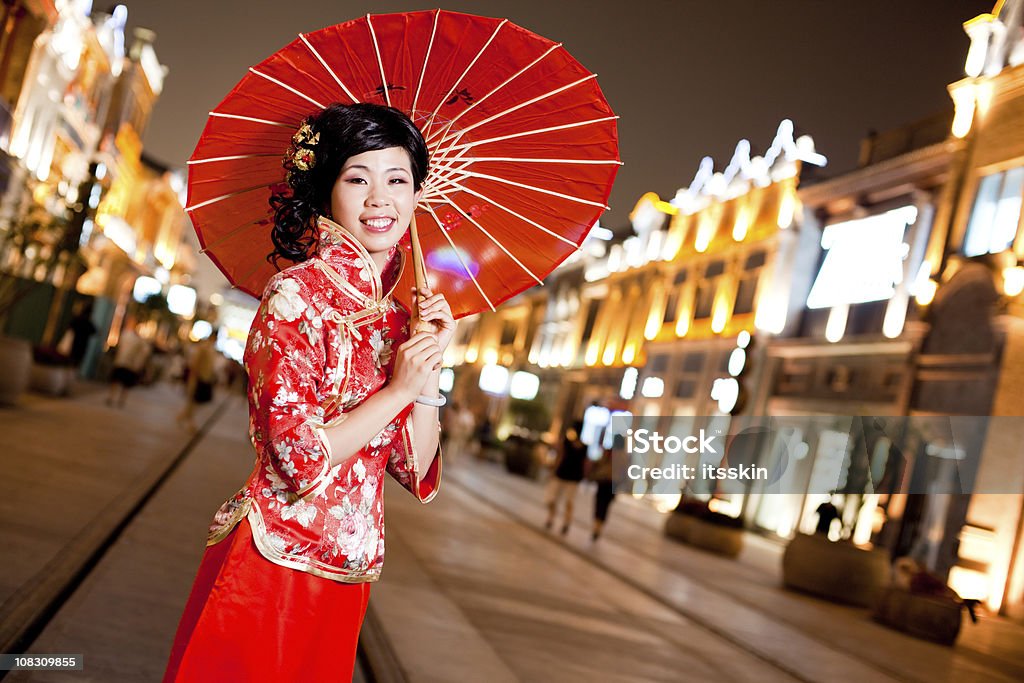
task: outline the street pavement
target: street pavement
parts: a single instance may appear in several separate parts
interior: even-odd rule
[[[871,622],[866,610],[836,605],[779,588],[780,546],[751,534],[739,559],[728,560],[675,543],[659,531],[665,518],[638,500],[619,496],[604,535],[595,545],[588,535],[593,492],[584,486],[577,497],[576,522],[566,538],[543,530],[542,484],[508,474],[492,462],[447,462],[441,492],[425,507],[391,481],[386,493],[387,551],[382,580],[373,586],[364,644],[370,661],[390,661],[393,670],[378,679],[434,682],[485,681],[1011,681],[1024,680],[1024,627],[991,616],[964,626],[958,645],[950,649],[912,638]],[[220,397],[199,416],[205,429],[194,439],[173,424],[181,396],[169,386],[138,389],[130,406],[122,411],[106,407],[95,390],[71,399],[28,398],[20,407],[0,412],[0,470],[8,489],[0,501],[0,541],[7,552],[0,577],[0,630],[11,628],[10,619],[32,611],[13,609],[49,594],[45,575],[65,572],[75,586],[28,649],[32,653],[84,653],[84,672],[12,672],[7,681],[158,681],[203,548],[206,527],[215,508],[243,482],[253,462],[242,397]],[[83,580],[67,570],[98,540],[103,551]],[[111,521],[142,501],[123,529]],[[178,465],[164,478],[159,475],[178,460]]]

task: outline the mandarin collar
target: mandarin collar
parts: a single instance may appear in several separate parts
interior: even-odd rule
[[[400,278],[405,266],[405,252],[397,244],[389,251],[387,263],[382,273],[363,245],[345,228],[327,217],[319,216],[317,220],[318,238],[316,256],[331,267],[362,295],[375,302],[390,298]]]

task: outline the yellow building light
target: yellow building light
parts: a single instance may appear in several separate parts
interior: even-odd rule
[[[752,222],[753,207],[752,202],[748,199],[739,199],[740,202],[733,228],[732,235],[733,239],[738,242],[742,241],[746,236]]]
[[[921,306],[926,306],[930,304],[934,298],[938,285],[935,281],[930,278],[919,285],[915,298],[916,302]]]
[[[963,81],[950,86],[949,90],[954,103],[955,111],[951,129],[951,133],[958,138],[964,138],[970,132],[974,117],[976,105],[977,89],[973,81]]]
[[[699,214],[697,232],[695,238],[694,248],[699,253],[703,253],[707,250],[714,235],[715,230],[717,226],[717,221],[712,208],[710,207]]]
[[[841,340],[844,336],[848,318],[849,308],[849,304],[840,304],[832,307],[828,320],[826,324],[825,335],[826,339],[831,343],[835,343]]]
[[[788,229],[793,223],[796,211],[797,201],[794,184],[790,181],[781,185],[779,190],[781,193],[777,224],[780,229]]]
[[[496,349],[491,348],[484,351],[483,358],[485,365],[492,365],[497,364],[498,360],[498,353]]]
[[[631,342],[626,345],[626,346],[622,354],[622,362],[627,365],[632,363],[635,359],[636,353],[636,347],[635,343]]]
[[[655,339],[661,330],[664,318],[666,305],[665,288],[663,282],[659,280],[654,285],[651,304],[645,325],[643,334],[645,339],[649,341]],[[632,360],[624,360],[627,364]]]
[[[713,308],[711,326],[712,332],[719,334],[723,332],[730,317],[731,311],[731,301],[733,294],[731,287],[723,286],[719,290],[715,297]]]
[[[476,362],[478,358],[478,351],[475,347],[471,347],[466,350],[465,357],[465,362],[472,364]]]
[[[1002,271],[1003,279],[1003,289],[1005,294],[1010,297],[1015,297],[1024,292],[1024,267],[1018,266],[1006,268]]]

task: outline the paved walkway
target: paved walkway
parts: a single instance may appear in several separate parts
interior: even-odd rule
[[[670,541],[660,533],[661,516],[634,500],[619,497],[604,537],[593,546],[588,534],[589,492],[580,492],[576,525],[566,539],[543,531],[542,487],[489,463],[467,462],[447,466],[439,497],[424,507],[391,481],[387,490],[387,556],[382,580],[372,588],[371,616],[393,657],[398,679],[420,682],[503,681],[882,681],[1014,681],[1024,679],[1024,629],[995,618],[965,629],[955,649],[932,645],[876,625],[863,610],[834,605],[778,588],[779,547],[752,535],[741,558],[729,561]],[[179,399],[170,388],[141,389],[132,407],[120,413],[87,396],[70,400],[31,398],[19,409],[0,412],[0,474],[15,482],[13,497],[0,502],[0,543],[19,548],[16,560],[0,572],[7,605],[63,555],[151,471],[174,460],[186,446],[188,454],[125,528],[32,645],[31,653],[85,653],[85,672],[14,672],[4,681],[158,681],[201,554],[206,527],[216,506],[242,483],[252,464],[243,400],[234,397],[194,442],[168,420]]]
[[[665,518],[647,506],[626,496],[618,496],[603,538],[593,545],[589,538],[590,492],[581,493],[575,511],[576,526],[565,540],[547,533],[549,540],[613,574],[681,614],[691,618],[740,647],[805,680],[1024,681],[1024,627],[997,617],[983,617],[978,626],[965,621],[957,647],[948,648],[907,636],[872,622],[866,609],[838,605],[779,588],[782,546],[748,533],[746,548],[737,560],[728,560],[669,540],[660,531]],[[543,534],[542,485],[520,477],[511,477],[491,463],[468,462],[462,467],[448,468],[449,482],[454,481],[481,501]]]

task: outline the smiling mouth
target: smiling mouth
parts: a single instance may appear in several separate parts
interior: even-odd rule
[[[362,225],[368,230],[372,232],[376,232],[380,233],[387,232],[396,222],[395,218],[383,217],[366,219],[361,221]]]

